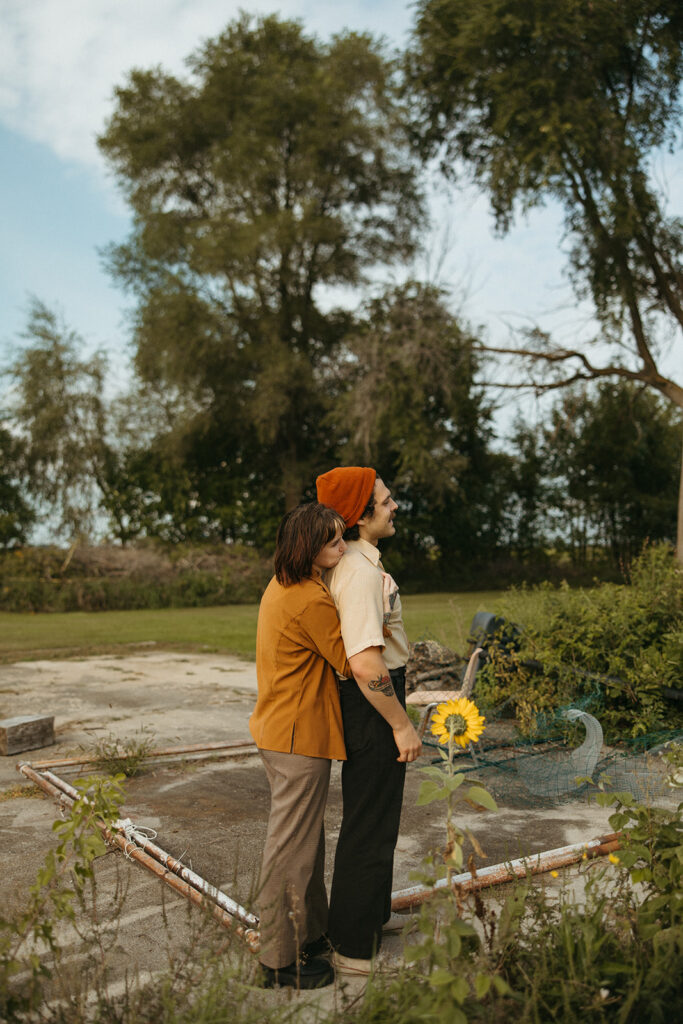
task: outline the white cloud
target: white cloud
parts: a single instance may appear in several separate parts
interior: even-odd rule
[[[254,13],[278,12],[285,17],[301,18],[306,29],[324,37],[346,26],[392,36],[398,43],[411,18],[409,10],[395,3],[364,3],[360,0],[308,2],[304,0],[187,0],[0,0],[0,120],[10,129],[49,147],[59,158],[102,170],[94,139],[102,129],[111,106],[112,91],[133,66],[149,67],[160,64],[175,74],[184,72],[184,59],[206,39],[218,33],[243,7]]]

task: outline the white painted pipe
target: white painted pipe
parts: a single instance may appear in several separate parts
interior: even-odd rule
[[[542,873],[581,860],[585,852],[590,857],[601,856],[612,852],[619,847],[619,836],[614,833],[582,843],[578,843],[479,869],[474,876],[469,871],[451,877],[450,886],[461,886],[470,890],[475,890],[525,877],[528,874]],[[449,885],[446,877],[437,880],[433,888],[420,885],[392,893],[392,909],[399,910],[421,903],[436,891]]]
[[[124,835],[126,839],[137,844],[166,868],[176,874],[193,887],[207,896],[229,914],[250,928],[258,929],[259,919],[221,891],[158,846],[136,828],[129,818],[112,823],[112,829]],[[63,779],[49,771],[44,771],[43,776],[56,787],[73,799],[78,799],[83,795]]]

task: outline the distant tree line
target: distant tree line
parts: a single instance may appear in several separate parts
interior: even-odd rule
[[[667,214],[646,170],[649,155],[679,132],[683,22],[678,5],[626,1],[614,22],[612,0],[557,4],[550,22],[536,0],[422,0],[408,54],[393,58],[371,37],[346,31],[325,43],[306,35],[300,23],[242,15],[192,56],[185,81],[156,70],[134,70],[116,93],[115,109],[99,141],[133,214],[132,236],[105,256],[113,277],[137,299],[133,325],[134,385],[126,396],[109,397],[104,356],[83,356],[83,342],[36,300],[9,374],[0,428],[0,545],[22,544],[46,518],[55,537],[106,535],[124,544],[149,536],[170,542],[241,541],[266,550],[283,510],[314,494],[314,477],[337,462],[375,464],[401,502],[401,531],[391,550],[413,576],[446,581],[470,566],[506,557],[529,562],[550,551],[584,566],[606,551],[615,565],[634,556],[646,538],[675,540],[681,455],[683,390],[656,370],[657,339],[680,329],[682,225]],[[495,438],[487,340],[452,312],[446,290],[420,280],[382,286],[392,267],[402,279],[425,234],[422,162],[440,155],[446,175],[466,166],[489,194],[502,231],[511,223],[516,204],[541,202],[546,190],[566,204],[576,292],[592,297],[602,331],[596,341],[616,352],[612,363],[597,365],[588,352],[558,348],[538,330],[525,338],[506,386],[562,389],[539,427],[518,420],[504,446]],[[338,300],[340,289],[359,298],[353,313]],[[580,370],[553,375],[576,359]]]
[[[326,446],[300,495],[312,499],[314,474],[337,459],[375,465],[392,482],[401,507],[400,531],[391,548],[407,575],[433,582],[463,578],[463,569],[507,559],[527,565],[563,557],[579,569],[607,560],[616,565],[632,560],[646,540],[673,539],[676,517],[677,459],[682,420],[677,410],[644,386],[623,380],[576,385],[558,397],[539,426],[518,418],[502,450],[495,444],[491,407],[486,404],[473,337],[461,329],[434,288],[410,283],[370,303],[324,377]],[[79,338],[62,328],[54,314],[36,305],[29,323],[27,344],[14,367],[13,407],[0,434],[0,546],[25,544],[45,516],[56,536],[69,539],[100,534],[126,544],[148,536],[167,542],[245,542],[267,551],[283,506],[277,487],[237,492],[228,451],[205,435],[202,461],[192,455],[191,438],[175,429],[187,406],[184,396],[141,385],[138,392],[108,401],[105,395],[105,369],[101,357],[81,359]]]

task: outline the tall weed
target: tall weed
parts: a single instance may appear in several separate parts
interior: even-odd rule
[[[49,851],[31,889],[24,909],[17,915],[0,918],[0,1020],[20,1021],[37,1012],[44,1000],[46,984],[59,969],[61,949],[57,939],[57,926],[60,921],[75,922],[77,901],[82,897],[86,884],[93,878],[93,861],[107,851],[104,841],[95,824],[99,821],[108,827],[117,817],[123,798],[120,777],[104,779],[93,777],[77,783],[80,794],[68,816],[54,823],[53,828],[59,840],[54,850]]]

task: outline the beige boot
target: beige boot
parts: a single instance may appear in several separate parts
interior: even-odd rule
[[[381,949],[378,954],[371,959],[352,958],[336,952],[332,955],[331,962],[338,976],[358,977],[369,976],[376,973],[388,974],[397,972],[403,965],[402,958]]]

